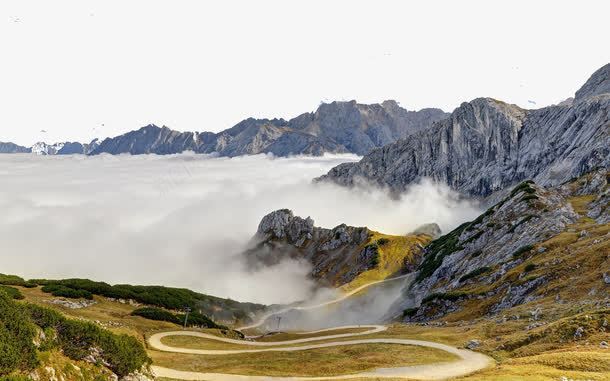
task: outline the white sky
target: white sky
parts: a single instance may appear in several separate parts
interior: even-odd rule
[[[394,98],[407,108],[439,107],[450,111],[462,102],[481,96],[490,96],[531,108],[552,104],[572,95],[593,71],[610,61],[608,22],[610,1],[285,1],[250,1],[0,0],[0,140],[29,145],[40,140],[50,141],[71,140],[88,141],[95,137],[113,136],[152,123],[189,131],[220,131],[247,117],[291,117],[316,108],[321,101],[355,99],[366,104]]]

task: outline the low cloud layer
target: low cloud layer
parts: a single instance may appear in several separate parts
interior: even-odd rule
[[[111,283],[158,284],[191,288],[205,293],[245,301],[268,303],[284,303],[306,299],[314,286],[307,276],[310,269],[301,263],[286,260],[274,267],[253,271],[248,268],[240,254],[265,214],[280,208],[291,208],[297,216],[312,216],[317,226],[332,227],[344,223],[394,234],[405,234],[423,223],[436,222],[446,231],[479,213],[469,202],[459,200],[446,188],[427,182],[415,185],[398,200],[390,198],[384,190],[370,188],[348,189],[329,184],[312,184],[311,179],[324,173],[339,163],[356,160],[354,156],[343,156],[275,158],[262,155],[236,158],[216,158],[203,155],[184,154],[169,156],[62,156],[0,155],[0,237],[3,249],[0,255],[0,272],[17,274],[30,278],[86,277]]]

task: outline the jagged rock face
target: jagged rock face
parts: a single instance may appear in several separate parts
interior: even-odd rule
[[[481,197],[486,197],[526,179],[533,179],[541,185],[556,185],[599,167],[609,168],[610,164],[610,94],[601,92],[607,91],[608,65],[598,71],[577,94],[576,102],[570,105],[553,106],[535,110],[526,110],[488,98],[481,98],[463,104],[452,113],[450,118],[435,123],[431,128],[371,152],[359,162],[341,164],[317,181],[331,181],[343,185],[350,186],[362,179],[377,184],[387,186],[400,193],[411,184],[425,177],[441,182],[466,195]]]
[[[598,95],[610,93],[610,63],[604,66],[596,71],[578,91],[576,92],[575,97],[576,102]]]
[[[322,104],[316,112],[303,114],[289,121],[281,119],[246,119],[231,128],[216,134],[208,132],[198,133],[174,131],[168,128],[150,125],[126,134],[104,140],[92,154],[108,153],[115,154],[123,153],[140,154],[150,153],[163,154],[181,153],[188,150],[200,153],[217,153],[222,156],[234,156],[265,153],[271,153],[278,156],[286,156],[292,154],[303,154],[320,155],[326,152],[363,154],[428,127],[435,121],[445,118],[448,114],[438,109],[426,109],[419,111],[408,111],[402,108],[394,101],[387,101],[381,104],[365,105],[353,101]]]
[[[339,286],[353,280],[358,274],[369,269],[374,266],[374,259],[370,251],[364,245],[368,239],[370,231],[365,227],[353,227],[342,224],[332,229],[327,229],[314,226],[314,221],[308,217],[304,219],[293,215],[292,211],[285,209],[272,212],[265,216],[261,221],[251,246],[244,254],[252,266],[271,265],[276,264],[286,258],[290,258],[307,261],[312,267],[311,276],[323,285],[332,286]]]
[[[10,142],[0,142],[0,153],[4,153],[8,154],[13,153],[29,153],[31,152],[31,148],[20,146]]]

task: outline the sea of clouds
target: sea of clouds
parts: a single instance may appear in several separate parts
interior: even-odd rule
[[[27,278],[51,278],[84,277],[111,283],[156,284],[191,288],[201,292],[242,301],[269,303],[286,303],[309,298],[315,285],[307,276],[311,268],[301,262],[286,260],[276,266],[254,270],[249,268],[241,254],[265,214],[280,208],[291,208],[296,215],[313,217],[316,225],[330,228],[342,223],[369,228],[391,234],[404,234],[425,223],[436,222],[446,231],[479,214],[476,204],[460,199],[446,187],[427,181],[414,185],[397,199],[384,190],[373,187],[345,188],[330,184],[315,184],[310,181],[341,162],[356,161],[358,157],[348,155],[278,158],[262,155],[227,158],[190,154],[163,156],[151,155],[129,156],[39,156],[23,154],[19,155],[0,155],[0,273],[17,274]]]

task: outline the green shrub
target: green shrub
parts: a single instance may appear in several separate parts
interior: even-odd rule
[[[176,315],[168,311],[154,307],[143,307],[135,310],[130,314],[134,316],[139,316],[150,320],[163,321],[181,325],[184,324],[185,316],[184,314],[180,314]],[[188,315],[187,325],[206,328],[229,329],[226,327],[216,323],[208,317],[196,311],[194,311]]]
[[[22,278],[18,276],[14,275],[12,275],[0,274],[0,285],[6,285],[19,286],[31,288],[38,286],[36,284],[30,281],[26,281]]]
[[[159,308],[153,307],[143,307],[132,311],[131,315],[135,316],[139,316],[150,320],[172,322],[170,323],[180,324],[180,322],[177,317],[177,316],[168,311]]]
[[[44,292],[50,293],[54,296],[61,297],[72,298],[76,299],[83,298],[91,300],[93,297],[89,291],[81,289],[75,289],[61,285],[57,284],[50,284],[43,286],[41,290]]]
[[[455,229],[451,232],[431,242],[426,248],[426,253],[424,259],[418,268],[419,273],[418,274],[415,281],[419,282],[424,279],[433,274],[436,269],[440,266],[444,257],[456,251],[462,250],[463,248],[460,244],[459,237],[462,233],[470,224],[468,221]]]
[[[91,347],[101,348],[102,358],[110,364],[110,369],[118,375],[123,376],[139,369],[150,361],[142,344],[132,337],[124,335],[116,335],[90,322],[67,319],[57,311],[36,305],[28,304],[26,309],[32,321],[48,333],[57,333],[57,341],[47,345],[58,345],[65,355],[74,360],[80,360],[88,354]]]
[[[530,263],[526,265],[524,269],[525,272],[529,272],[534,270],[536,269],[536,265],[532,263]]]
[[[23,294],[16,288],[8,286],[0,285],[0,291],[3,291],[12,298],[17,300],[21,300],[25,298]]]
[[[390,240],[386,238],[381,238],[377,240],[377,244],[380,246],[383,246],[390,242]]]
[[[415,315],[418,311],[419,308],[415,307],[413,308],[407,308],[403,310],[403,317],[411,317]]]
[[[459,279],[460,282],[463,282],[467,280],[478,276],[487,273],[491,271],[490,267],[485,266],[480,268],[479,268],[472,271],[466,274]]]
[[[0,292],[0,375],[6,375],[16,371],[25,371],[30,370],[38,365],[37,352],[33,342],[36,332],[35,327],[29,319],[22,306],[16,303],[12,298],[4,292]]]
[[[446,293],[433,293],[423,298],[422,303],[423,304],[427,303],[436,299],[440,300],[444,300],[455,301],[466,296],[467,296],[467,294],[462,292],[450,292]]]
[[[525,245],[516,250],[512,255],[513,258],[518,258],[522,256],[526,253],[532,250],[533,249],[533,245]]]

